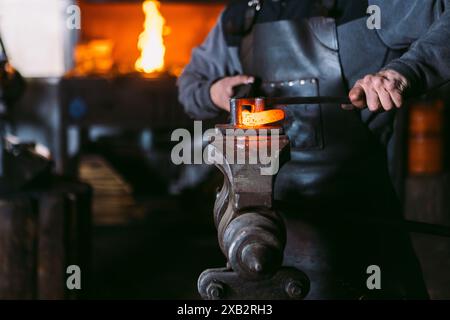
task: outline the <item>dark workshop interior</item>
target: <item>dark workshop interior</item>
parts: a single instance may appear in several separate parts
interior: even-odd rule
[[[220,169],[208,164],[174,164],[171,157],[176,141],[172,139],[174,130],[183,128],[194,134],[193,145],[205,146],[209,142],[195,137],[194,119],[187,114],[180,99],[177,81],[190,61],[193,49],[202,44],[230,1],[188,0],[0,0],[0,299],[64,300],[69,299],[169,299],[326,299],[316,287],[316,273],[292,265],[281,267],[287,229],[287,248],[314,245],[314,240],[306,239],[310,229],[285,220],[273,209],[282,203],[273,200],[273,179],[255,173],[257,166],[221,165]],[[450,164],[448,131],[450,127],[450,86],[444,86],[406,101],[403,107],[394,111],[393,133],[389,141],[391,152],[390,180],[401,205],[401,218],[387,229],[406,231],[418,260],[429,299],[450,300]],[[228,122],[227,128],[245,128],[245,116],[262,111],[275,117],[274,110],[259,110],[260,100],[238,100],[237,105],[231,106],[231,118],[224,113],[201,122],[203,131]],[[69,265],[81,269],[81,288],[69,288]],[[288,153],[291,130],[280,138],[279,154]],[[267,126],[256,126],[258,145],[276,138],[258,133]],[[345,254],[336,254],[340,266],[352,263]],[[312,257],[309,266],[314,270],[322,269]],[[356,184],[346,194],[360,194]],[[285,169],[292,160],[286,158],[280,161]],[[289,204],[289,212],[303,209]],[[323,216],[334,221],[338,213]],[[349,266],[343,274],[352,272],[357,267]],[[338,298],[353,297],[349,291]],[[332,241],[335,233],[331,232],[326,241]],[[264,103],[278,104],[269,98]],[[345,219],[335,224],[338,229]]]

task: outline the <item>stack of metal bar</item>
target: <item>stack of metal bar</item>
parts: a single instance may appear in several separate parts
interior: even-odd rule
[[[136,203],[133,197],[133,192],[132,188],[114,169],[107,161],[100,156],[92,155],[83,157],[80,164],[79,173],[80,179],[91,185],[93,189],[93,221],[95,225],[119,225],[126,224],[132,221],[143,217],[144,213],[143,208]]]

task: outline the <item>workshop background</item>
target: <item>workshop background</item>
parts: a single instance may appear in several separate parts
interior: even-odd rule
[[[0,0],[0,34],[7,56],[0,52],[0,67],[7,59],[24,79],[1,87],[0,100],[8,95],[8,90],[24,91],[0,105],[2,161],[0,205],[0,299],[117,299],[198,299],[197,278],[205,268],[224,266],[225,260],[219,248],[212,214],[216,191],[224,179],[218,170],[206,165],[174,166],[169,156],[174,143],[170,142],[171,132],[178,127],[192,130],[193,123],[184,113],[177,99],[176,79],[190,59],[191,50],[201,43],[215,23],[227,1],[195,0],[78,0]],[[397,120],[395,184],[404,204],[406,220],[426,223],[430,228],[415,228],[411,235],[423,269],[430,296],[434,299],[450,299],[450,227],[449,142],[448,135],[450,91],[445,86],[398,112]],[[82,290],[68,290],[66,286],[66,267],[77,264],[82,270]],[[203,124],[203,130],[218,123],[217,119]],[[80,29],[77,20],[78,7],[81,14]],[[7,76],[1,75],[0,80],[6,82]]]

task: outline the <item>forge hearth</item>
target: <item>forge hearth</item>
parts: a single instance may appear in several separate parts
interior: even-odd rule
[[[159,69],[174,75],[179,75],[184,66],[189,62],[192,49],[200,44],[216,22],[225,2],[217,1],[104,1],[80,0],[79,4],[82,12],[82,24],[79,42],[75,51],[76,65],[72,73],[77,75],[115,73],[127,74],[138,70],[143,71],[137,64],[137,60],[144,55],[157,58],[164,51],[164,66]],[[141,41],[147,37],[150,49],[143,53]],[[162,36],[165,51],[157,44]]]
[[[192,49],[201,43],[215,23],[224,6],[224,2],[210,1],[102,1],[80,0],[79,4],[82,12],[82,22],[80,40],[75,51],[75,67],[61,82],[61,94],[63,114],[66,123],[84,127],[94,124],[116,125],[127,128],[145,127],[158,128],[175,128],[190,125],[187,117],[182,113],[177,99],[176,78],[189,61]]]

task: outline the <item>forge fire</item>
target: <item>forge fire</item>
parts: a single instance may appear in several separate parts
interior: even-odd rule
[[[143,10],[145,14],[144,31],[139,35],[138,46],[141,54],[135,64],[135,67],[137,71],[148,73],[159,72],[164,70],[164,61],[166,48],[165,48],[163,36],[169,33],[169,29],[165,24],[165,20],[161,14],[160,9],[160,3],[157,1],[145,1],[143,4]]]
[[[179,75],[183,67],[189,62],[191,50],[202,41],[222,10],[224,5],[216,2],[212,4],[177,2],[163,2],[151,0],[131,2],[127,1],[119,2],[110,2],[106,1],[96,2],[84,0],[79,3],[82,15],[80,38],[75,50],[75,63],[74,74],[102,74],[115,73],[124,74],[138,72],[149,75],[165,72],[175,75]]]

